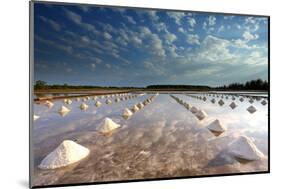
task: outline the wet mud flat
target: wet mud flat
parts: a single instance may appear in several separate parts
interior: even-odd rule
[[[75,101],[68,106],[72,111],[62,118],[56,111],[59,106],[63,104],[62,100],[54,101],[55,106],[50,109],[41,104],[35,104],[34,112],[41,117],[34,122],[33,130],[34,178],[34,185],[43,185],[100,182],[124,180],[147,179],[220,174],[267,171],[268,167],[268,127],[267,106],[262,106],[258,100],[253,103],[257,110],[253,115],[245,110],[251,105],[248,101],[240,102],[236,98],[237,108],[231,109],[228,105],[234,100],[225,98],[225,105],[221,106],[210,101],[214,97],[208,96],[206,101],[195,99],[183,94],[174,95],[205,111],[209,115],[201,121],[167,94],[159,94],[154,101],[137,112],[127,120],[121,116],[123,110],[151,96],[151,93],[136,98],[106,105],[104,99],[100,99],[103,105],[97,108],[91,99],[85,102],[90,106],[85,112],[78,108],[81,102]],[[71,165],[57,169],[43,170],[38,168],[40,161],[65,139],[72,140],[88,148],[91,153],[84,159]],[[246,135],[252,139],[261,152],[265,155],[264,159],[253,161],[245,161],[237,158],[228,153],[228,145],[239,135]],[[95,129],[105,117],[109,117],[122,126],[108,136],[102,135]],[[217,137],[205,127],[214,119],[220,119],[228,129]]]

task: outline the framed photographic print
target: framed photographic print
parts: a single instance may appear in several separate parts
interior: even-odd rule
[[[30,188],[46,187],[170,179],[266,173],[270,172],[269,157],[270,128],[269,123],[269,61],[269,29],[270,21],[269,16],[225,13],[112,6],[85,4],[31,1],[30,6]]]

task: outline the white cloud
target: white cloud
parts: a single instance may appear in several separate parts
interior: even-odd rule
[[[223,31],[224,31],[224,25],[221,25],[218,30],[219,33]]]
[[[165,23],[162,22],[158,23],[158,22],[154,24],[154,26],[157,30],[158,31],[163,31],[167,32],[167,27]]]
[[[165,40],[166,39],[168,43],[172,43],[177,39],[176,35],[171,33],[167,33],[165,36]]]
[[[90,43],[90,39],[86,36],[82,36],[81,39],[82,42],[86,43]]]
[[[82,20],[81,16],[69,10],[65,9],[66,16],[72,21],[77,24],[80,25],[82,22]]]
[[[141,28],[140,26],[140,31],[139,35],[141,39],[147,39],[149,40],[149,44],[148,46],[150,50],[151,53],[155,55],[160,57],[164,57],[166,56],[165,51],[163,47],[162,41],[157,34],[152,33],[150,29],[142,26]]]
[[[92,32],[96,35],[101,35],[101,33],[96,29],[94,25],[87,23],[86,23],[82,21],[82,17],[74,12],[71,11],[67,9],[64,9],[64,13],[65,12],[67,18],[76,24],[84,29],[85,29]]]
[[[167,14],[170,18],[174,19],[176,24],[179,25],[181,25],[181,19],[186,15],[182,12],[167,12]]]
[[[212,26],[216,24],[216,17],[214,16],[209,16],[208,19],[209,26]]]
[[[181,27],[179,27],[178,30],[179,32],[184,33],[185,33],[184,29]]]
[[[87,12],[89,11],[89,7],[87,5],[85,6],[81,5],[83,6],[79,6],[79,7],[82,11]]]
[[[250,41],[253,40],[258,39],[259,36],[256,34],[252,34],[248,31],[246,31],[243,33],[243,37],[246,41]]]
[[[188,22],[191,27],[194,27],[196,23],[196,20],[193,18],[188,17]]]
[[[195,44],[200,45],[199,39],[200,40],[199,36],[196,34],[188,34],[187,37],[187,42],[190,44]]]
[[[152,73],[158,75],[162,75],[164,74],[163,67],[159,66],[161,67],[156,67],[156,65],[150,62],[146,61],[144,63],[144,67],[150,71]]]
[[[60,31],[61,29],[61,27],[58,23],[51,19],[49,19],[43,16],[40,16],[39,18],[46,23],[47,23],[56,31]]]
[[[93,70],[97,67],[96,66],[93,62],[91,65],[92,70]]]
[[[99,64],[103,61],[102,60],[98,58],[94,58],[94,62],[97,64]]]
[[[158,15],[157,17],[157,12],[154,10],[150,10],[146,11],[148,15],[152,21],[157,22],[159,19]]]
[[[133,36],[132,38],[132,42],[136,45],[141,45],[142,44],[142,40],[137,36]]]
[[[232,16],[229,15],[222,17],[226,20],[231,20],[236,16]]]
[[[73,50],[72,46],[68,45],[59,44],[51,40],[49,40],[39,37],[40,36],[35,36],[35,40],[40,41],[38,42],[44,43],[48,45],[58,49],[67,53],[71,54],[73,51]]]
[[[160,38],[155,34],[152,34],[151,37],[151,45],[152,49],[151,49],[153,54],[160,57],[164,57],[166,56],[165,51],[163,48],[162,42]]]
[[[106,68],[110,69],[111,67],[111,65],[109,64],[105,64]]]
[[[230,52],[228,48],[230,44],[231,43],[227,40],[216,37],[209,35],[207,36],[206,36],[201,45],[198,51],[198,55],[197,56],[200,60],[218,63],[228,63],[229,59],[235,58],[234,57],[234,55],[230,53]]]
[[[110,40],[112,37],[108,32],[104,32],[104,38]]]
[[[136,23],[137,22],[133,19],[134,18],[130,16],[126,16],[127,21],[130,23],[135,25]]]

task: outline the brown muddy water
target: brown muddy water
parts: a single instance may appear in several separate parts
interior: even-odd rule
[[[63,100],[53,101],[55,105],[50,109],[42,104],[34,104],[34,114],[39,115],[39,119],[34,122],[32,130],[33,156],[34,161],[33,182],[35,186],[41,185],[64,184],[143,179],[221,174],[264,171],[268,171],[268,105],[261,105],[260,100],[250,104],[247,99],[241,103],[237,97],[234,102],[239,106],[232,110],[228,105],[233,101],[231,97],[227,100],[223,99],[225,103],[222,107],[216,102],[221,98],[217,98],[214,105],[210,100],[215,97],[207,97],[207,101],[192,98],[183,94],[172,94],[175,96],[205,111],[209,115],[200,122],[191,112],[171,98],[169,94],[160,94],[152,102],[136,113],[128,120],[122,119],[122,113],[125,108],[129,108],[153,95],[147,93],[146,95],[124,101],[116,102],[111,98],[114,103],[107,105],[103,102],[107,99],[98,99],[104,104],[100,107],[94,106],[94,99],[85,101],[90,107],[86,110],[80,110],[79,106],[82,102],[73,100],[72,104],[64,105],[72,110],[62,118],[57,112],[60,106],[64,104]],[[90,155],[81,161],[66,167],[50,170],[42,170],[37,167],[45,156],[56,148],[62,141],[67,139],[72,140],[90,149]],[[257,147],[266,156],[263,160],[251,161],[240,161],[231,156],[227,151],[228,144],[240,135],[245,135],[252,139]],[[96,128],[106,116],[122,126],[109,136],[104,136],[97,132]],[[217,137],[205,127],[215,119],[219,119],[227,128],[227,131]],[[257,111],[251,115],[246,109],[251,105],[256,106]],[[201,94],[194,94],[201,97]]]

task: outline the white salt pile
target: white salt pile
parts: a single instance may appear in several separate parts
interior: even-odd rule
[[[249,101],[251,104],[255,101],[251,98]]]
[[[191,107],[191,105],[187,103],[184,104],[185,108],[189,110]]]
[[[225,131],[226,130],[225,126],[222,125],[218,119],[215,120],[206,127],[211,131],[215,132],[219,132],[220,133]]]
[[[95,106],[97,107],[99,107],[103,104],[101,102],[97,101],[96,100]]]
[[[80,106],[81,111],[82,110],[86,110],[88,107],[89,106],[85,103],[82,103]]]
[[[109,118],[105,118],[101,124],[97,127],[97,130],[103,134],[107,134],[120,127],[120,125],[116,123]]]
[[[137,104],[137,107],[140,109],[142,109],[144,106],[141,102]]]
[[[216,102],[215,99],[212,99],[211,102],[214,103]]]
[[[232,97],[233,102],[235,99],[235,97]]]
[[[239,102],[243,102],[244,100],[244,98],[242,96],[239,100],[241,101]]]
[[[45,103],[45,105],[49,108],[53,107],[54,103],[52,103],[52,102],[47,100]]]
[[[124,117],[129,117],[133,115],[133,113],[127,108],[126,107],[122,115]]]
[[[115,102],[119,102],[120,100],[121,99],[117,98],[116,97]]]
[[[234,109],[238,106],[234,103],[236,102],[232,102],[229,106],[233,109]]]
[[[253,106],[251,106],[247,108],[247,111],[251,113],[252,113],[256,112],[256,108]]]
[[[194,114],[199,110],[194,106],[191,108],[190,107],[190,111]]]
[[[65,103],[67,104],[71,104],[73,102],[69,99],[66,99]]]
[[[267,103],[264,99],[261,103],[262,105],[266,105]]]
[[[34,121],[40,118],[40,116],[34,114],[33,117],[33,119]]]
[[[205,101],[208,99],[204,96],[203,99]]]
[[[206,116],[207,117],[206,111],[205,113],[203,110],[199,110],[195,115],[199,120],[203,120]]]
[[[135,104],[132,109],[134,113],[135,112],[139,110],[139,109]]]
[[[66,108],[68,107],[62,106],[61,107],[58,111],[59,114],[64,117],[66,115],[70,112],[70,109]]]
[[[111,104],[112,103],[110,99],[107,99],[106,102],[106,104]]]
[[[90,152],[89,149],[86,148],[81,145],[74,142],[70,140],[64,140],[59,146],[42,160],[39,166],[39,168],[44,169],[54,169],[66,166],[77,162],[88,156]]]
[[[240,136],[239,138],[234,141],[228,146],[229,150],[229,153],[236,157],[247,160],[259,160],[263,158],[264,156],[264,155],[256,146],[252,141],[252,140],[245,136]]]
[[[58,111],[60,113],[69,112],[71,110],[67,108],[68,107],[62,106],[61,107]]]
[[[223,100],[219,100],[218,104],[221,106],[225,103],[224,102]]]
[[[80,98],[76,98],[76,101],[80,101]]]

